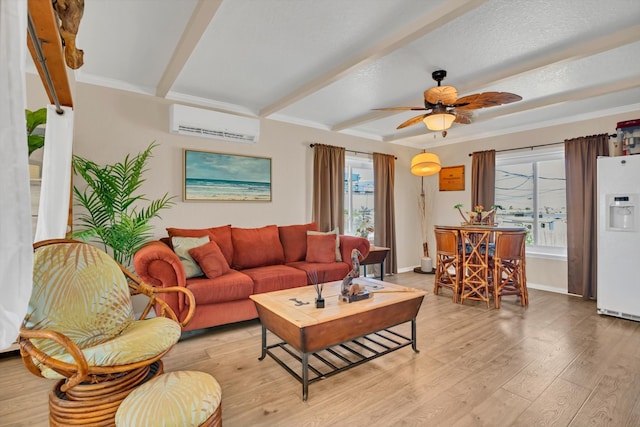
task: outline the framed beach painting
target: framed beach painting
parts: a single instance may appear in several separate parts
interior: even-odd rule
[[[183,200],[188,201],[271,201],[271,159],[267,158],[208,152],[190,150],[184,149],[184,185]]]

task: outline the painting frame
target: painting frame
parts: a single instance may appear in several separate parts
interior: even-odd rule
[[[458,165],[452,166],[442,167],[439,173],[439,191],[464,191],[465,187],[465,171],[464,173],[465,165]]]
[[[272,158],[264,157],[206,151],[190,149],[183,149],[183,201],[209,202],[214,201],[235,202],[239,201],[272,202]]]

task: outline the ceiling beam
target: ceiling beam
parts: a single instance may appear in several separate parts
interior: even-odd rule
[[[186,63],[213,19],[223,0],[199,0],[172,55],[158,84],[156,90],[156,96],[161,97],[166,97]]]
[[[502,67],[496,70],[463,85],[455,87],[462,94],[468,93],[482,87],[499,83],[513,78],[522,76],[547,66],[557,64],[574,61],[626,45],[640,40],[640,25],[635,25],[610,34],[582,42],[528,61],[517,61],[510,67]],[[330,129],[336,132],[393,115],[399,112],[386,111],[382,116],[378,111],[373,111],[335,125]]]
[[[276,101],[260,110],[259,115],[263,117],[269,116],[341,79],[353,71],[377,60],[437,29],[483,4],[489,0],[448,0],[401,30],[385,38],[346,62],[312,80]]]
[[[28,0],[28,9],[42,52],[50,79],[52,87],[48,83],[43,65],[40,61],[31,37],[27,37],[27,45],[50,102],[55,103],[52,91],[54,91],[60,105],[64,106],[73,107],[73,102],[71,90],[68,79],[61,38],[57,21],[55,17],[51,0]]]

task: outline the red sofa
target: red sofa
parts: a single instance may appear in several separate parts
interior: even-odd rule
[[[229,225],[204,229],[187,229],[167,228],[169,237],[154,241],[146,245],[134,255],[134,268],[142,280],[156,287],[182,286],[190,290],[194,295],[196,303],[195,315],[184,330],[193,330],[257,318],[257,313],[254,303],[248,297],[253,294],[309,285],[313,282],[311,277],[315,274],[326,282],[343,279],[351,269],[351,251],[357,248],[365,258],[369,251],[369,241],[360,237],[339,235],[336,243],[336,234],[318,234],[308,235],[307,231],[318,231],[316,223],[282,226],[271,225],[259,228],[240,228]],[[202,276],[187,278],[183,264],[172,248],[172,237],[206,237],[215,244],[208,244],[189,250],[204,272]],[[182,320],[188,311],[188,303],[181,295],[163,294],[164,299]],[[337,260],[338,251],[342,260]]]

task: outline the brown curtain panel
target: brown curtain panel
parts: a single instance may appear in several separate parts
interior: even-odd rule
[[[394,193],[395,171],[395,156],[377,153],[373,153],[373,160],[374,186],[374,219],[375,237],[374,242],[376,246],[390,247],[390,251],[385,261],[385,271],[395,274],[397,273],[396,239],[395,220],[395,200]]]
[[[597,135],[565,140],[565,162],[567,213],[567,243],[568,293],[580,295],[585,299],[595,299],[597,295],[597,172],[597,156],[608,156],[608,134]]]
[[[471,190],[471,205],[470,210],[477,205],[482,205],[487,211],[495,202],[495,150],[486,150],[488,151],[474,152],[472,155]]]
[[[313,194],[312,213],[312,220],[317,223],[321,231],[330,231],[338,226],[340,234],[344,232],[344,184],[345,162],[345,148],[319,144],[314,144]]]

